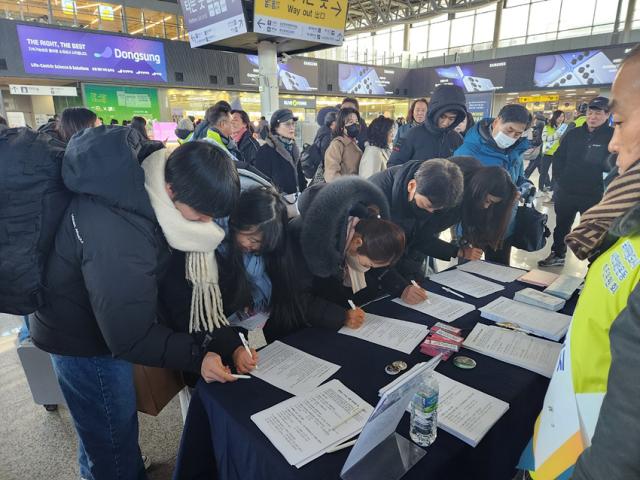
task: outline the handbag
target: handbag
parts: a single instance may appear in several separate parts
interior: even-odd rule
[[[546,246],[547,238],[552,234],[547,226],[548,216],[536,210],[532,203],[525,203],[524,205],[520,205],[517,210],[512,245],[516,248],[531,252],[539,251]]]
[[[157,416],[166,405],[184,388],[185,384],[181,372],[170,370],[165,368],[151,367],[133,364],[134,383],[137,400],[136,404],[138,411],[154,416]]]

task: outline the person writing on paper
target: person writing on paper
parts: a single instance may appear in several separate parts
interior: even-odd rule
[[[80,476],[100,480],[146,478],[138,444],[138,427],[132,363],[200,373],[207,382],[236,381],[225,365],[247,354],[223,314],[214,252],[225,233],[210,220],[228,215],[239,197],[239,177],[231,159],[219,149],[205,142],[190,142],[177,148],[168,157],[165,149],[158,150],[139,163],[138,153],[143,141],[135,129],[105,126],[81,131],[70,140],[64,158],[62,175],[72,197],[59,227],[46,265],[44,306],[31,318],[32,341],[41,349],[50,353],[56,375],[75,425],[79,441]],[[206,296],[210,301],[207,308],[199,308]]]
[[[299,296],[304,306],[304,320],[307,325],[338,329],[345,325],[356,329],[363,324],[365,314],[362,309],[352,309],[349,304],[350,299],[358,306],[380,296],[376,278],[377,273],[394,264],[401,256],[405,246],[404,235],[400,228],[382,217],[388,217],[388,206],[381,192],[367,181],[353,175],[330,184],[319,184],[310,188],[300,197],[299,204],[301,215],[290,222],[291,232],[295,241],[299,275],[298,287],[293,292]],[[283,328],[279,323],[269,321],[264,332],[268,339],[284,335],[292,329]]]
[[[226,239],[217,250],[218,258],[221,269],[220,282],[225,311],[232,326],[246,331],[264,328],[266,323],[278,323],[275,329],[292,330],[302,327],[303,313],[300,298],[292,293],[297,285],[297,265],[293,254],[288,227],[287,207],[276,190],[261,186],[243,191],[235,208],[227,221],[219,221],[228,233]],[[252,349],[253,359],[247,358],[237,366],[239,373],[246,373],[254,369],[258,360],[257,353]]]
[[[564,240],[579,259],[590,259],[591,263],[560,358],[564,368],[557,368],[551,381],[543,409],[536,423],[536,434],[521,458],[520,466],[534,471],[535,479],[570,478],[574,480],[625,479],[640,479],[640,457],[637,452],[640,441],[640,411],[637,406],[640,395],[637,368],[640,357],[640,201],[640,85],[640,47],[635,47],[622,63],[613,84],[610,107],[613,114],[614,130],[609,146],[610,151],[617,154],[618,177],[612,181],[600,202],[585,212],[580,223]],[[553,416],[553,412],[563,412],[564,421],[560,422]]]

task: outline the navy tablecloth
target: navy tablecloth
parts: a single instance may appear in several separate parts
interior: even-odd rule
[[[242,480],[336,479],[351,449],[325,455],[299,469],[291,466],[250,419],[251,415],[287,399],[291,395],[256,378],[226,384],[206,384],[201,380],[194,393],[183,435],[173,479],[203,479]],[[461,353],[476,360],[478,366],[471,370],[460,370],[449,361],[440,363],[436,370],[449,377],[509,403],[510,408],[474,449],[439,428],[437,441],[427,449],[427,455],[402,479],[472,480],[511,480],[521,452],[530,439],[534,422],[541,408],[549,379],[529,371],[462,348]],[[405,360],[410,367],[430,358],[420,353],[418,348],[409,355],[328,330],[308,328],[282,339],[285,343],[342,366],[334,376],[372,405],[376,405],[380,388],[395,379],[384,372],[384,366],[395,360]],[[399,319],[433,325],[436,319],[386,300],[366,306],[365,311]],[[518,282],[505,284],[505,290],[480,299],[465,296],[464,301],[482,307],[501,295],[512,299],[516,291],[529,286]],[[455,321],[452,325],[463,329],[463,336],[467,335],[477,322],[492,323],[480,318],[480,312],[476,310]],[[405,414],[397,429],[402,436],[409,438],[409,415]],[[427,281],[424,285],[429,291],[454,298],[437,284]],[[572,314],[577,300],[575,294],[561,313]]]

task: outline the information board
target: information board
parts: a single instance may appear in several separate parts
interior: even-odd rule
[[[348,5],[348,0],[255,0],[253,32],[289,38],[304,40],[335,45],[341,45],[343,41]]]
[[[190,47],[198,47],[248,32],[241,0],[180,0],[185,21],[189,34]]]
[[[148,122],[160,119],[160,110],[157,90],[152,88],[85,84],[84,89],[86,106],[93,111],[108,124],[111,119],[117,119],[121,124],[123,120],[131,120],[133,116],[140,116],[145,118]]]
[[[52,75],[66,77],[87,77],[150,82],[167,82],[166,62],[163,43],[156,41],[67,30],[62,30],[22,25],[18,24],[17,30],[24,67],[26,73],[40,75]]]

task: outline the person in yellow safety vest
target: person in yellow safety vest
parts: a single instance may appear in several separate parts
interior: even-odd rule
[[[614,117],[615,132],[609,146],[610,151],[617,154],[617,164],[620,174],[609,186],[602,201],[584,214],[580,224],[565,240],[579,258],[595,258],[590,268],[540,414],[534,428],[533,439],[521,456],[520,467],[529,469],[529,475],[536,480],[563,479],[582,480],[623,480],[640,479],[640,379],[638,372],[640,361],[640,229],[640,93],[640,47],[635,47],[623,63],[613,84],[611,107]]]
[[[194,130],[194,125],[192,121],[188,118],[183,118],[178,121],[177,126],[174,132],[177,138],[178,143],[182,144],[190,141],[193,136]]]
[[[245,161],[237,146],[231,137],[232,125],[231,106],[226,102],[218,102],[215,108],[207,110],[206,114],[208,123],[208,129],[206,135],[205,140],[215,143],[229,153],[230,153],[234,160],[239,161]]]

